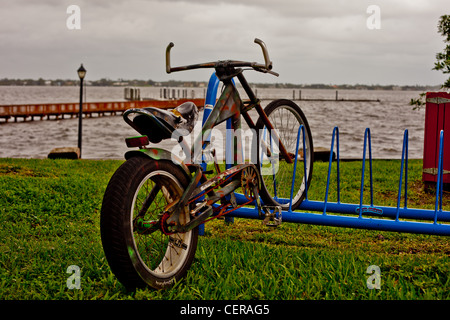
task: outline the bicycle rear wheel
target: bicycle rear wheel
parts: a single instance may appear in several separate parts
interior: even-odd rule
[[[193,260],[197,246],[198,228],[185,233],[165,234],[159,226],[162,217],[168,205],[178,200],[187,186],[189,181],[185,174],[175,165],[169,161],[156,161],[142,157],[136,157],[128,160],[114,173],[105,192],[101,212],[100,226],[101,230],[101,238],[106,258],[113,272],[121,283],[125,285],[128,289],[149,286],[159,289],[169,288],[185,275]],[[185,208],[180,215],[180,223],[187,223],[190,219],[189,208]],[[147,228],[141,227],[146,224]]]
[[[292,209],[296,209],[304,199],[306,186],[310,184],[313,168],[313,142],[311,132],[306,117],[298,105],[290,100],[281,99],[273,101],[266,106],[264,110],[279,138],[290,155],[293,163],[286,162],[280,152],[278,141],[275,135],[270,133],[261,118],[258,119],[256,126],[257,132],[259,136],[259,151],[257,160],[262,179],[260,194],[264,204],[281,206],[284,210],[288,209],[291,195],[292,178],[294,174],[294,168],[298,131],[301,125],[304,125],[305,141],[305,147],[303,151],[303,142],[302,133],[300,133],[300,139],[296,169],[292,201]],[[306,173],[304,167],[306,160]]]

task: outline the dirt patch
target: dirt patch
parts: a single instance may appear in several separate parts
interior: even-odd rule
[[[11,176],[15,176],[20,177],[18,176],[29,177],[53,177],[54,175],[48,172],[45,172],[33,169],[25,166],[15,165],[4,164],[0,164],[0,176],[4,175]]]
[[[408,182],[408,193],[407,204],[408,208],[415,208],[434,209],[436,198],[435,190],[426,189],[424,183],[420,180]],[[396,205],[398,195],[398,191],[386,191],[377,193],[376,196],[380,198],[384,201],[391,201],[392,205]],[[442,196],[442,204],[444,210],[449,210],[450,206],[450,191],[444,189]],[[402,189],[401,202],[400,206],[404,207],[404,186]]]

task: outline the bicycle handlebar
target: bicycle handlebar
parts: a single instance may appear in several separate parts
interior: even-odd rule
[[[262,48],[265,64],[260,64],[255,62],[237,61],[233,60],[210,62],[206,63],[183,66],[177,67],[171,67],[170,58],[170,52],[175,43],[170,42],[166,49],[166,72],[168,73],[193,69],[206,68],[215,68],[219,66],[242,67],[252,67],[254,70],[279,76],[279,74],[275,72],[271,71],[272,67],[272,61],[270,61],[269,56],[266,45],[261,39],[255,38],[254,42],[258,44]]]
[[[173,46],[174,48],[174,43],[172,42],[170,42],[167,47],[166,50],[166,73],[171,73],[170,60],[170,51]]]
[[[271,70],[272,68],[272,61],[270,61],[268,51],[266,46],[264,42],[261,40],[255,37],[254,42],[260,45],[262,49],[265,62],[265,67],[267,70]]]

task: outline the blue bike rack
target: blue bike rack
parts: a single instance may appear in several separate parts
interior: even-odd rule
[[[371,136],[369,128],[365,129],[360,192],[360,199],[359,204],[340,203],[340,166],[339,143],[339,130],[337,126],[333,129],[327,179],[326,192],[323,201],[317,201],[309,200],[307,187],[305,191],[305,199],[295,211],[292,210],[292,200],[295,175],[300,140],[303,136],[303,150],[305,150],[305,140],[304,127],[300,126],[297,135],[297,144],[290,199],[284,199],[290,203],[288,210],[281,211],[282,222],[287,222],[331,226],[388,231],[440,235],[450,235],[450,211],[442,210],[443,180],[443,147],[444,131],[440,132],[439,156],[438,173],[436,186],[435,209],[424,209],[408,208],[407,204],[408,178],[408,130],[404,131],[403,143],[397,202],[397,207],[374,206],[372,168]],[[333,156],[336,143],[337,197],[337,202],[329,202],[328,197]],[[227,214],[226,217],[233,217],[253,219],[260,219],[258,210],[255,204],[255,207],[241,207]],[[367,152],[369,153],[370,193],[370,205],[363,205],[364,182]],[[218,80],[214,80],[215,74],[212,75],[209,85],[214,86],[210,89],[208,85],[209,99],[204,103],[214,105],[217,92]],[[241,195],[236,193],[237,204],[244,204],[247,200]],[[404,186],[404,204],[401,206],[402,186]],[[306,160],[302,169],[306,172]],[[200,234],[204,234],[202,229]]]

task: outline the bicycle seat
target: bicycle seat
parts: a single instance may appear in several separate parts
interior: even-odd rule
[[[176,129],[178,136],[187,136],[193,129],[198,116],[198,107],[192,102],[186,102],[173,109],[166,110],[152,107],[148,107],[140,109],[130,110],[130,113],[136,112],[137,114],[132,121],[133,127],[140,133],[147,136],[152,143],[158,143],[162,140],[171,138]]]

